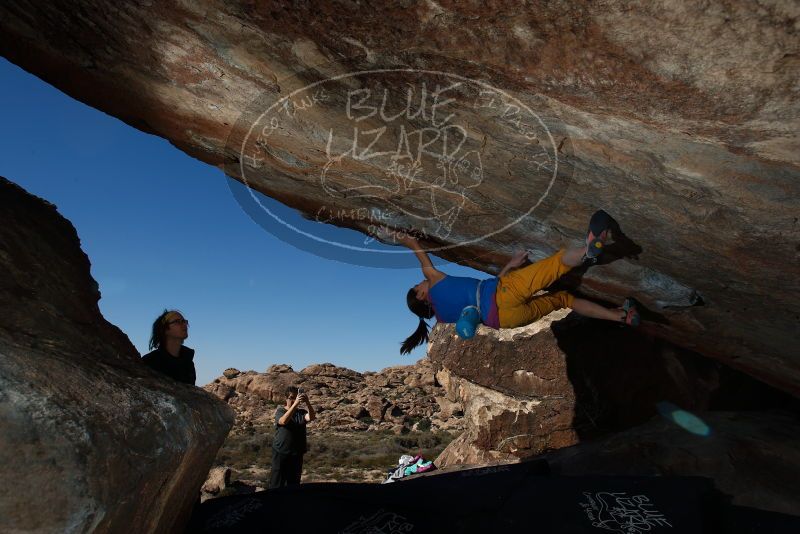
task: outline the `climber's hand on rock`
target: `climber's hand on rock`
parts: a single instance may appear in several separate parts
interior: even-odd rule
[[[395,239],[394,230],[384,225],[370,225],[368,229],[368,233],[374,238],[383,243],[393,245],[399,244]]]
[[[386,244],[395,245],[403,245],[409,247],[411,247],[416,244],[416,239],[408,233],[408,231],[401,229],[394,229],[384,225],[370,225],[368,231],[371,236],[380,241]]]
[[[396,240],[401,244],[406,246],[410,248],[417,244],[417,239],[413,236],[403,231],[396,234]]]

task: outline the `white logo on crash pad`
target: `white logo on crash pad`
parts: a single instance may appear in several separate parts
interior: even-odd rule
[[[404,534],[412,531],[414,526],[408,519],[398,514],[390,512],[385,512],[382,508],[373,515],[365,518],[363,516],[343,529],[339,534],[371,534],[375,533],[390,534]]]
[[[645,532],[652,532],[656,527],[672,528],[672,526],[664,515],[658,510],[646,495],[634,495],[630,496],[625,492],[583,492],[586,501],[580,503],[581,507],[593,526],[606,531],[621,534],[637,534]]]

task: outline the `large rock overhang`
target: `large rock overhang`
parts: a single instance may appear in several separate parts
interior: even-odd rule
[[[381,210],[389,227],[421,229],[441,257],[494,273],[515,247],[523,246],[543,254],[580,241],[590,212],[602,206],[618,219],[631,243],[616,250],[617,260],[590,269],[577,279],[582,294],[617,303],[631,293],[652,311],[646,330],[723,361],[795,394],[800,390],[798,339],[798,196],[800,192],[797,7],[792,1],[765,6],[740,0],[710,9],[705,2],[651,2],[631,8],[626,1],[541,3],[524,10],[513,3],[481,8],[446,2],[393,3],[380,10],[348,2],[309,3],[271,2],[259,7],[248,2],[127,2],[89,1],[52,3],[4,2],[0,10],[0,54],[74,97],[142,129],[165,138],[190,155],[222,168],[261,192],[314,218],[333,206],[338,213]],[[376,99],[388,88],[389,102],[402,107],[408,87],[443,87],[460,79],[465,83],[449,92],[451,123],[463,126],[465,145],[453,159],[481,172],[446,175],[431,154],[423,155],[421,178],[409,181],[409,166],[398,171],[397,158],[328,157],[345,153],[357,115],[346,115],[348,92],[371,88]],[[261,138],[252,134],[259,108],[291,95],[295,115]],[[442,127],[429,115],[399,118],[384,141],[400,140],[399,128]],[[325,217],[326,222],[367,231],[369,217]],[[314,93],[303,88],[315,83],[326,90],[328,101],[304,108]],[[242,146],[259,150],[259,168],[242,166]],[[378,114],[358,122],[362,134],[388,124]],[[502,103],[477,107],[475,98],[486,88]],[[511,127],[527,108],[533,131]],[[350,73],[381,70],[380,76]],[[544,190],[551,194],[536,206]]]

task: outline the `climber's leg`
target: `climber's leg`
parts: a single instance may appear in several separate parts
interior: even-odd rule
[[[570,268],[575,267],[581,265],[585,256],[587,252],[587,247],[582,247],[578,248],[574,248],[566,250],[563,255],[561,259],[562,263]]]
[[[640,319],[637,304],[635,300],[631,298],[627,299],[621,308],[606,308],[589,300],[578,298],[574,298],[571,308],[576,312],[587,317],[608,320],[616,322],[621,322],[633,326],[638,326]]]
[[[497,290],[497,303],[499,308],[511,309],[527,302],[538,292],[551,284],[574,266],[566,264],[561,260],[567,251],[561,250],[554,255],[527,266],[510,272],[499,279]]]
[[[581,315],[591,318],[603,319],[618,322],[622,322],[622,320],[626,315],[622,308],[607,308],[586,299],[576,298],[573,303],[572,309]]]
[[[588,300],[575,297],[565,290],[553,293],[548,293],[535,297],[527,302],[510,308],[498,307],[501,328],[514,328],[532,323],[553,311],[564,308],[570,308],[574,311],[586,317],[619,322],[635,327],[639,325],[640,319],[637,303],[633,298],[626,299],[622,307],[616,308],[608,308]]]
[[[568,291],[558,291],[560,292],[542,294],[531,299],[524,303],[512,307],[504,308],[498,301],[498,311],[501,328],[513,328],[526,325],[532,323],[537,320],[555,310],[565,308],[571,308],[574,300],[576,300]]]

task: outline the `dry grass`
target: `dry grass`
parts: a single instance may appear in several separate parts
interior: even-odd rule
[[[346,432],[320,431],[309,435],[309,450],[304,459],[303,482],[380,482],[385,479],[388,468],[394,466],[402,454],[420,455],[429,460],[434,459],[455,436],[445,432],[411,432],[399,436],[387,431],[371,432]],[[232,467],[232,481],[239,480],[248,484],[266,487],[268,479],[271,460],[271,446],[274,428],[250,426],[240,433],[229,435],[219,452],[214,464]]]

